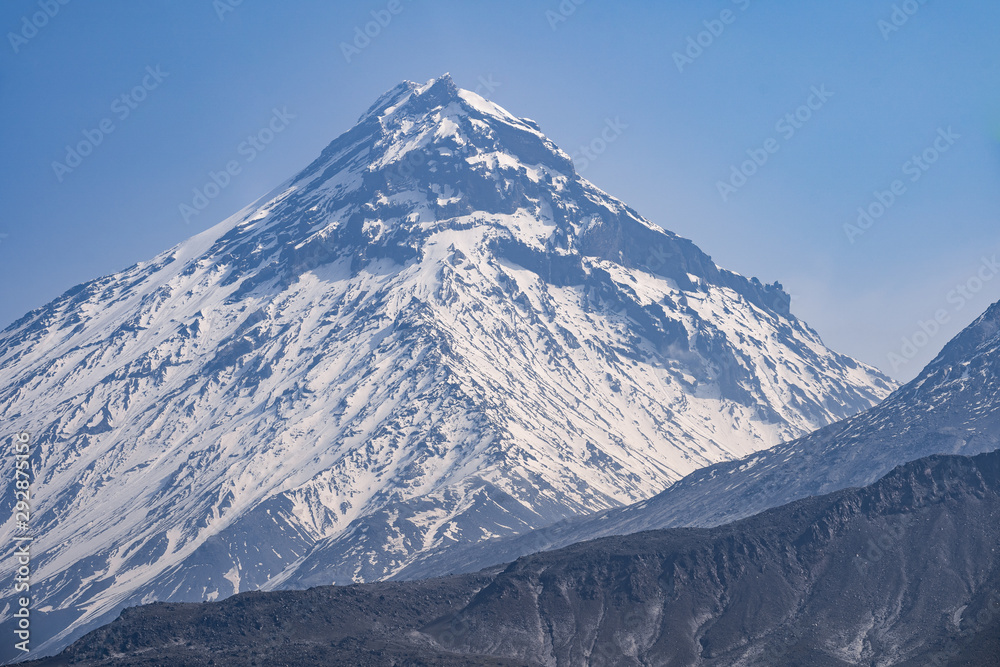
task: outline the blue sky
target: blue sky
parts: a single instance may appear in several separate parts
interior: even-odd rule
[[[622,129],[582,170],[587,178],[666,228],[691,238],[724,267],[784,284],[793,297],[793,311],[817,329],[828,344],[907,380],[953,335],[1000,297],[1000,271],[991,260],[1000,250],[1000,41],[1000,3],[990,0],[951,3],[911,0],[644,2],[594,0],[474,2],[400,0],[265,3],[261,0],[113,1],[8,0],[0,8],[0,98],[0,204],[0,327],[78,283],[142,261],[225,218],[306,165],[387,89],[404,79],[423,81],[449,71],[459,86],[478,90],[517,115],[532,118],[571,155],[595,141],[610,120]],[[241,168],[199,214],[186,221],[178,209],[232,160]],[[244,142],[271,123],[276,112],[282,117],[270,143],[253,148]],[[67,146],[93,143],[91,154],[67,161]],[[367,42],[344,49],[377,18]],[[873,215],[858,227],[859,207]]]

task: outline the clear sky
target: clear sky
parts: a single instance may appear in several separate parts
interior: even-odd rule
[[[619,0],[481,1],[380,0],[357,2],[230,0],[139,1],[7,0],[0,5],[0,156],[0,327],[79,283],[147,258],[225,218],[305,166],[331,140],[348,129],[377,96],[403,79],[424,81],[449,71],[458,85],[489,97],[517,115],[533,118],[568,153],[578,155],[586,177],[654,222],[693,240],[723,267],[783,284],[793,296],[793,312],[814,326],[830,346],[876,365],[900,380],[912,377],[948,339],[1000,297],[1000,268],[989,262],[1000,249],[1000,39],[1000,4],[994,0],[802,0],[626,1]],[[234,159],[241,170],[200,212],[186,221],[178,209]],[[276,110],[285,116],[269,144],[254,147],[242,142],[269,125]],[[598,155],[579,152],[601,135],[609,121],[618,127]],[[873,215],[858,226],[859,206]],[[88,155],[66,155],[82,142]]]

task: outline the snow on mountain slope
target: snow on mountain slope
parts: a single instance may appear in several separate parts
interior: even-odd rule
[[[869,407],[889,394],[894,384],[871,368],[828,350],[813,330],[789,313],[789,297],[780,289],[721,269],[690,242],[655,226],[575,174],[571,161],[533,124],[455,86],[448,76],[420,85],[407,82],[388,92],[306,169],[250,207],[154,259],[77,287],[0,333],[0,414],[36,441],[36,641],[50,651],[125,605],[152,600],[203,600],[279,583],[309,554],[334,543],[351,554],[350,562],[322,561],[314,577],[372,579],[391,575],[427,548],[516,533],[566,517],[645,499],[699,467],[753,453]],[[5,546],[14,528],[10,519],[1,527]],[[10,547],[1,562],[11,568]]]
[[[876,407],[798,439],[736,461],[722,462],[696,471],[651,499],[585,517],[573,518],[517,536],[471,545],[449,545],[429,550],[395,576],[413,578],[456,572],[468,572],[534,552],[606,536],[675,527],[713,527],[803,498],[869,484],[897,466],[934,454],[972,455],[994,451],[1000,446],[1000,301],[946,345],[940,354],[914,379]]]

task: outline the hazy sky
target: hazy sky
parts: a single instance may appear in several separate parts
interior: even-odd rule
[[[0,45],[0,203],[0,328],[78,283],[146,259],[226,217],[304,167],[386,90],[405,78],[421,82],[449,71],[458,85],[490,97],[516,115],[533,118],[567,153],[579,155],[611,122],[621,129],[587,159],[583,175],[651,220],[693,240],[722,266],[784,285],[793,296],[793,312],[816,328],[829,345],[908,380],[956,333],[1000,297],[1000,270],[991,260],[1000,250],[1000,65],[1000,3],[990,0],[951,3],[924,0],[672,1],[437,2],[414,0],[350,2],[6,0],[0,7],[4,44]],[[179,208],[232,160],[241,171],[188,222]],[[269,144],[246,142],[270,124],[276,112],[283,116]],[[860,206],[872,215],[858,224]]]

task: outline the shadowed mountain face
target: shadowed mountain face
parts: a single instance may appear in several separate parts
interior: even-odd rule
[[[390,91],[304,170],[251,207],[150,261],[79,286],[0,333],[0,414],[34,437],[35,473],[34,647],[53,651],[125,606],[152,601],[211,600],[263,587],[372,580],[394,575],[427,549],[509,535],[648,498],[699,467],[744,456],[863,410],[887,396],[894,385],[877,371],[827,349],[809,327],[791,315],[784,290],[722,269],[692,243],[654,225],[577,175],[570,160],[529,121],[515,117],[443,77],[423,85],[405,83]],[[12,518],[0,529],[0,576],[10,585]]]
[[[471,545],[455,545],[428,551],[396,576],[400,578],[415,578],[476,570],[548,548],[555,548],[604,536],[627,534],[644,530],[688,526],[709,527],[732,521],[802,498],[827,493],[844,488],[868,485],[900,464],[934,454],[976,454],[1000,448],[1000,302],[953,339],[919,376],[874,408],[796,440],[733,462],[724,462],[698,470],[651,499],[636,504],[562,522],[518,536]]]
[[[39,667],[67,664],[120,666],[176,663],[190,665],[288,665],[505,664],[532,665],[812,665],[996,665],[1000,659],[997,640],[1000,616],[1000,451],[975,457],[936,456],[899,467],[874,485],[801,501],[716,529],[677,529],[606,538],[524,558],[506,567],[440,579],[240,595],[220,603],[160,604],[128,610],[117,621],[82,638],[59,657],[38,662]]]

